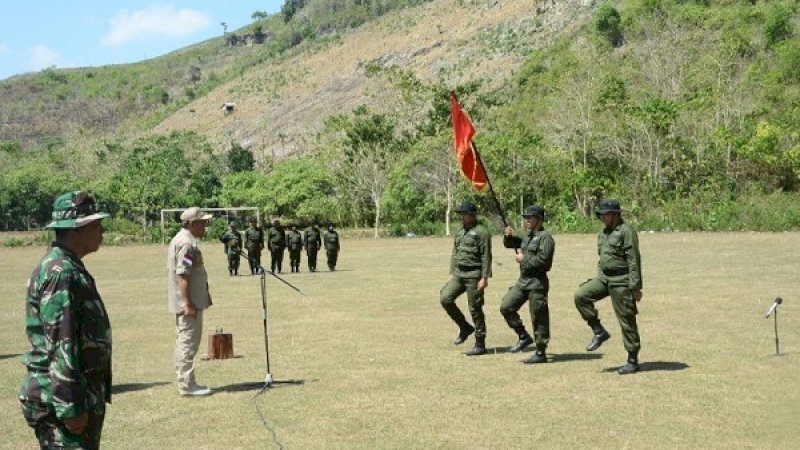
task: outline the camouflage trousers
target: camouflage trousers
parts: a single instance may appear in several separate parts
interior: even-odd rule
[[[21,406],[22,412],[29,426],[33,428],[41,449],[80,449],[93,450],[99,448],[104,418],[104,408],[94,409],[88,409],[88,424],[85,430],[80,434],[74,434],[68,431],[63,424],[56,416],[54,411],[45,404],[21,399]]]

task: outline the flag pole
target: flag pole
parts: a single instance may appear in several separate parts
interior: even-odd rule
[[[496,194],[493,188],[488,171],[485,166],[480,155],[477,145],[473,141],[471,144],[475,153],[477,159],[484,171],[489,189],[490,194],[501,216],[502,221],[505,227],[509,227],[505,211]]]
[[[494,190],[486,167],[481,157],[479,150],[477,146],[471,137],[474,133],[474,127],[473,128],[470,122],[470,128],[473,129],[469,139],[469,143],[477,161],[481,168],[486,179],[486,184],[488,185],[490,194],[501,216],[504,227],[509,227],[505,211]],[[449,91],[451,98],[458,107],[462,114],[465,113],[458,102],[458,98],[453,90]],[[518,253],[518,249],[514,248],[515,253]],[[470,119],[466,118],[468,123]],[[454,124],[454,133],[455,131],[455,122]]]

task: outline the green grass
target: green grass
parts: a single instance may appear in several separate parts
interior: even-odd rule
[[[800,286],[797,282],[799,233],[640,234],[646,294],[640,307],[643,373],[622,377],[613,372],[626,358],[609,300],[599,303],[603,319],[613,336],[595,355],[582,351],[591,335],[571,302],[576,286],[594,273],[596,252],[594,235],[558,235],[550,298],[552,330],[551,363],[532,367],[519,363],[526,356],[501,352],[469,359],[451,344],[457,330],[438,305],[438,292],[448,277],[449,239],[344,239],[338,272],[284,274],[308,294],[304,299],[268,276],[271,371],[277,381],[302,380],[302,385],[280,384],[253,399],[265,374],[259,283],[257,277],[227,277],[221,247],[207,243],[204,248],[216,305],[208,312],[201,354],[206,352],[208,332],[219,326],[233,334],[236,359],[198,362],[198,380],[218,390],[212,397],[191,399],[177,397],[172,365],[173,319],[166,309],[164,246],[108,247],[85,258],[111,314],[114,337],[114,395],[103,434],[103,448],[223,449],[278,448],[259,417],[259,410],[287,448],[796,448],[800,385],[796,384],[800,346]],[[24,369],[18,358],[28,347],[23,331],[25,281],[44,248],[0,248],[0,343],[0,443],[2,448],[36,448],[34,436],[18,412],[16,394]],[[512,254],[495,236],[495,265],[487,296],[488,346],[503,349],[517,340],[498,312],[501,297],[517,276]],[[783,356],[775,357],[772,321],[762,316],[776,295],[784,297],[779,319]],[[526,306],[522,316],[530,324]]]

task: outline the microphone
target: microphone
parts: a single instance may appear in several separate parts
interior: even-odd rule
[[[766,313],[765,318],[769,318],[776,310],[778,306],[782,303],[782,299],[783,298],[777,297],[770,308]]]

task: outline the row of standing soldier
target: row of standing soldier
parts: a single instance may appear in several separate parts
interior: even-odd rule
[[[598,275],[580,285],[574,295],[575,306],[594,334],[585,350],[595,351],[612,336],[601,324],[595,302],[610,296],[628,355],[626,363],[617,370],[621,376],[639,371],[638,354],[641,346],[636,319],[638,312],[637,303],[642,299],[642,282],[641,259],[636,231],[622,219],[619,201],[607,199],[600,202],[594,212],[604,225],[598,236]],[[547,363],[546,349],[550,339],[548,298],[549,288],[548,272],[552,267],[555,243],[549,232],[544,229],[545,211],[541,206],[530,206],[523,214],[527,231],[522,237],[514,236],[511,226],[504,229],[504,246],[516,250],[515,260],[520,266],[520,278],[509,290],[502,300],[500,310],[509,327],[517,334],[518,342],[509,348],[509,352],[519,352],[534,343],[536,352],[523,363]],[[491,237],[488,230],[477,222],[477,207],[470,203],[463,203],[457,211],[461,214],[463,227],[455,236],[451,261],[450,278],[440,293],[440,304],[460,329],[453,344],[460,345],[471,335],[475,333],[475,346],[465,354],[471,356],[486,354],[486,328],[483,310],[484,292],[492,273]],[[528,301],[533,327],[533,338],[526,329],[517,311]],[[469,311],[474,325],[470,324],[454,302],[463,292],[467,294]]]
[[[265,235],[255,219],[251,219],[249,228],[244,232],[244,239],[235,222],[231,222],[228,230],[220,238],[227,256],[229,276],[237,276],[243,247],[248,251],[246,255],[252,275],[258,274],[258,269],[261,265],[261,253],[265,247],[269,250],[271,259],[270,268],[271,273],[282,273],[284,254],[288,249],[291,272],[300,272],[300,262],[301,250],[305,249],[308,262],[308,269],[312,272],[317,271],[317,254],[323,244],[325,246],[328,269],[335,272],[340,246],[339,236],[333,225],[329,224],[326,232],[323,236],[317,224],[313,223],[300,234],[295,224],[291,224],[287,232],[278,220],[275,220]]]

